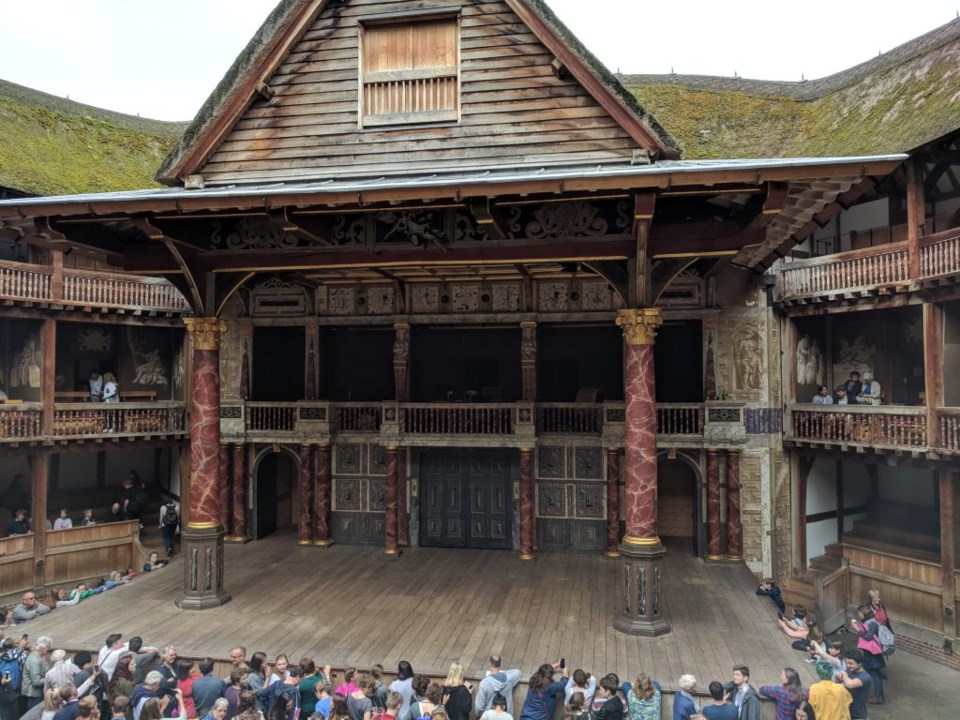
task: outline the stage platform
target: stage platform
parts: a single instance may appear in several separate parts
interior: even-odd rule
[[[614,631],[618,562],[599,555],[545,554],[528,563],[507,551],[407,548],[395,559],[375,547],[335,545],[327,549],[298,546],[292,533],[280,533],[264,540],[226,547],[225,586],[233,601],[217,609],[183,612],[173,605],[182,581],[182,563],[176,560],[164,570],[140,576],[132,583],[24,625],[33,637],[50,633],[57,647],[97,649],[109,633],[141,634],[148,645],[174,645],[183,656],[226,658],[235,643],[266,652],[271,659],[283,651],[294,661],[305,655],[336,667],[368,667],[378,661],[391,671],[399,659],[409,660],[418,672],[444,676],[452,660],[462,662],[468,675],[482,676],[489,653],[500,652],[507,667],[523,669],[525,679],[541,662],[564,658],[598,676],[615,670],[624,680],[643,670],[672,687],[682,673],[693,673],[705,687],[711,679],[729,679],[733,664],[748,663],[757,684],[777,683],[782,666],[796,666],[808,683],[814,674],[775,626],[775,609],[768,599],[754,595],[756,581],[743,565],[708,565],[688,553],[685,543],[670,543],[665,563],[664,602],[674,632],[659,638],[634,638]]]

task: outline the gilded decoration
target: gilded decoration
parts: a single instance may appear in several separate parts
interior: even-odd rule
[[[211,317],[198,317],[196,318],[183,318],[187,331],[192,338],[195,350],[219,350],[220,335],[228,330],[225,321]]]
[[[619,309],[616,324],[622,328],[627,345],[650,345],[654,344],[657,328],[663,321],[660,308],[641,308],[639,309]]]

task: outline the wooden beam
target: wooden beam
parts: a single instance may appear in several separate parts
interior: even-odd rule
[[[489,235],[495,239],[500,240],[506,239],[506,234],[492,213],[489,197],[471,198],[468,204],[470,212],[475,220]]]
[[[906,164],[907,190],[907,233],[909,278],[918,278],[920,274],[920,259],[919,240],[922,235],[925,221],[925,211],[924,190],[922,182],[922,169],[918,158],[912,157]]]
[[[941,571],[943,633],[945,638],[956,638],[958,634],[958,622],[955,611],[957,604],[956,569],[957,565],[957,497],[960,484],[960,475],[955,471],[945,469],[934,472],[939,481]]]
[[[922,307],[924,378],[924,402],[926,409],[927,444],[932,446],[938,432],[937,408],[943,406],[944,394],[944,318],[942,305],[928,301]]]
[[[585,262],[582,264],[604,279],[617,294],[625,305],[629,303],[629,282],[628,271],[624,262],[620,261],[609,261],[599,260]]]
[[[698,257],[690,257],[686,258],[675,258],[659,260],[653,263],[652,275],[651,304],[656,305],[660,297],[670,284],[679,274],[698,261]]]

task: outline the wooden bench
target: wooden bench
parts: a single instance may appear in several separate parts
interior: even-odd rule
[[[149,402],[156,401],[157,397],[156,391],[128,391],[120,390],[120,401],[147,401]]]
[[[56,391],[54,394],[54,402],[86,402],[90,400],[90,393],[82,391]]]

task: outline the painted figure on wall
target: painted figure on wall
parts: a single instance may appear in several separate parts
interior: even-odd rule
[[[144,353],[136,352],[134,357],[138,361],[135,365],[135,376],[133,382],[136,385],[145,385],[149,386],[160,385],[167,385],[168,381],[165,370],[159,357],[160,352],[157,348]]]
[[[822,385],[824,381],[824,362],[823,353],[815,339],[808,335],[804,335],[798,343],[796,354],[797,370],[797,383],[801,385]]]
[[[39,388],[41,384],[41,355],[39,351],[39,343],[37,335],[31,335],[26,339],[24,347],[17,357],[11,370],[10,388]]]
[[[749,327],[743,327],[736,332],[733,343],[735,358],[735,371],[736,387],[741,390],[760,390],[762,379],[762,351],[761,338],[755,328]]]

